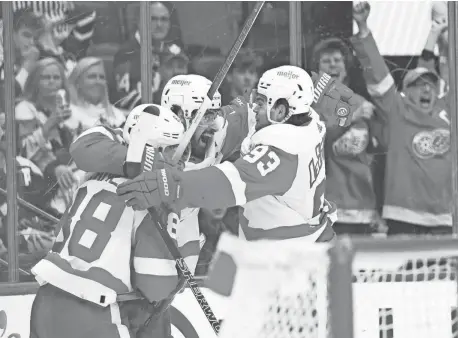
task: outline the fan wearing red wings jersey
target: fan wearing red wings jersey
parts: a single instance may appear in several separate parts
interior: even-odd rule
[[[273,239],[308,238],[311,242],[320,241],[329,241],[335,237],[331,226],[335,220],[335,207],[324,199],[325,171],[323,148],[325,127],[312,107],[314,88],[311,77],[303,70],[292,66],[283,66],[265,72],[259,82],[255,104],[256,121],[255,132],[246,144],[249,153],[234,163],[224,162],[208,168],[186,172],[179,172],[174,169],[166,168],[159,171],[144,173],[133,179],[118,186],[117,193],[127,201],[127,205],[139,210],[165,203],[178,209],[189,207],[222,208],[237,205],[243,206],[241,217],[241,232],[249,241],[262,238]]]
[[[129,338],[133,327],[124,321],[126,315],[117,302],[117,295],[138,289],[147,299],[140,302],[152,311],[157,311],[156,302],[173,297],[183,284],[179,280],[174,260],[146,211],[136,211],[126,206],[123,200],[116,195],[116,187],[127,179],[103,172],[90,175],[77,191],[73,204],[60,221],[61,229],[52,251],[32,269],[40,286],[33,304],[31,318],[31,337],[40,338],[80,337]],[[150,132],[149,142],[155,142],[154,146],[163,148],[163,154],[173,154],[175,145],[183,136],[184,126],[171,110],[155,105],[141,105],[132,112],[137,118],[131,129],[144,129]],[[176,244],[189,267],[194,270],[200,250],[198,224],[180,223],[173,231]],[[148,323],[147,334],[156,337],[169,337],[171,328],[169,312],[165,310]],[[152,147],[147,147],[143,157],[146,166],[151,157],[162,158],[162,153],[151,153]],[[160,168],[161,161],[156,161],[153,168]],[[128,132],[124,137],[126,142],[130,142]],[[154,313],[148,313],[145,320]]]

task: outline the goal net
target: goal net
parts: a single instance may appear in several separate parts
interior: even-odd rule
[[[217,254],[223,252],[231,255],[237,268],[229,304],[225,311],[225,315],[219,336],[223,338],[298,338],[302,337],[313,338],[327,337],[328,308],[327,283],[329,260],[327,253],[330,245],[324,244],[311,244],[302,240],[290,242],[280,241],[267,241],[245,242],[224,233],[219,240]]]
[[[458,338],[458,327],[456,311],[457,299],[457,285],[455,280],[456,262],[449,252],[441,252],[440,245],[435,252],[414,250],[402,252],[356,252],[351,266],[352,275],[337,281],[344,293],[350,282],[353,296],[344,306],[336,306],[329,283],[332,268],[340,264],[335,255],[331,256],[329,244],[311,244],[305,241],[287,242],[243,242],[231,236],[222,235],[217,251],[230,254],[238,268],[220,336],[224,338],[234,337],[247,338],[326,338],[332,337],[331,320],[333,316],[343,316],[343,311],[349,311],[353,318],[353,334],[335,332],[334,338]],[[332,292],[337,292],[333,285]]]
[[[438,247],[437,252],[408,251],[392,253],[388,252],[380,253],[356,253],[353,263],[353,312],[354,338],[370,338],[374,337],[387,338],[405,337],[426,338],[453,338],[458,337],[458,332],[456,311],[457,303],[456,262],[455,256],[451,256]]]

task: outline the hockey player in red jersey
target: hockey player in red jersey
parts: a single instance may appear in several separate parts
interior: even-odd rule
[[[259,81],[255,102],[256,123],[254,132],[244,144],[245,155],[233,163],[227,161],[204,169],[182,172],[170,168],[144,173],[133,179],[120,184],[117,189],[117,194],[125,199],[127,204],[137,210],[166,204],[180,210],[187,207],[203,207],[209,209],[228,207],[236,205],[242,206],[240,217],[240,234],[248,240],[308,238],[311,242],[332,240],[335,236],[331,226],[335,220],[335,209],[324,197],[326,179],[323,146],[325,134],[325,126],[311,106],[314,100],[314,87],[312,79],[303,69],[292,66],[282,66],[265,72]]]
[[[73,204],[60,221],[61,229],[52,251],[32,269],[40,286],[32,306],[31,323],[31,338],[74,338],[87,337],[110,338],[117,337],[122,338],[131,336],[117,301],[117,295],[137,289],[146,299],[146,305],[154,309],[154,303],[166,299],[178,291],[179,281],[174,261],[146,211],[135,211],[125,205],[124,200],[116,196],[116,188],[125,178],[104,173],[93,173],[88,176],[75,195]],[[139,134],[143,137],[142,152],[148,142],[143,158],[144,163],[158,167],[161,161],[152,162],[152,158],[163,158],[163,162],[173,155],[175,146],[183,136],[184,125],[171,110],[159,106],[146,104],[138,106],[131,112],[123,132],[110,134],[120,143],[138,147]],[[199,234],[197,226],[181,224],[173,231],[177,246],[191,269],[195,269],[199,252]],[[170,337],[170,318],[165,311],[147,332],[151,337]]]

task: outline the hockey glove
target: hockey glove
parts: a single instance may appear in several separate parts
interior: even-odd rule
[[[352,90],[337,80],[334,79],[326,73],[322,72],[319,74],[312,72],[312,79],[314,83],[314,99],[312,107],[320,116],[325,118],[328,126],[337,125],[341,127],[346,127],[350,125],[352,121],[354,111],[358,108],[361,103],[356,97]]]
[[[180,176],[178,170],[170,167],[150,172],[144,172],[135,178],[124,182],[117,187],[117,194],[121,197],[126,200],[126,205],[131,207],[135,210],[144,210],[153,207],[160,207],[163,203],[173,210],[174,206],[179,199],[180,183]]]

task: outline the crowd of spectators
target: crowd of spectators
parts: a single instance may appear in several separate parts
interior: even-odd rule
[[[402,91],[398,91],[367,25],[369,7],[363,4],[353,13],[360,32],[347,40],[330,36],[315,43],[310,71],[325,72],[349,86],[357,95],[364,118],[345,128],[328,129],[326,142],[327,198],[338,204],[338,221],[334,227],[338,234],[372,235],[411,234],[451,234],[451,174],[449,118],[445,100],[447,93],[447,19],[438,10],[443,3],[438,3],[435,8],[430,33],[416,68],[408,71],[404,78]],[[97,18],[97,12],[79,11],[72,1],[37,2],[18,1],[14,3],[14,57],[16,86],[17,162],[19,196],[55,217],[60,217],[71,202],[72,196],[83,174],[73,165],[69,150],[70,144],[84,131],[98,124],[104,124],[114,128],[122,126],[129,111],[141,102],[140,30],[136,30],[119,48],[113,56],[112,74],[108,73],[103,59],[89,55],[88,51]],[[180,41],[168,39],[171,14],[169,6],[155,1],[152,5],[153,101],[159,104],[164,84],[173,76],[193,72],[192,61]],[[249,49],[241,49],[221,88],[223,106],[239,95],[248,96],[257,83],[264,65],[261,55]],[[20,252],[25,255],[40,255],[52,246],[54,225],[22,206],[19,210]],[[219,235],[224,230],[238,232],[237,207],[226,210],[202,210],[199,219],[205,243],[197,273],[204,274]],[[0,259],[6,252],[6,197],[0,194]],[[0,187],[6,189],[5,145],[3,137],[0,146]],[[3,50],[0,50],[1,74],[3,80]],[[4,125],[4,113],[0,118],[0,126]]]

